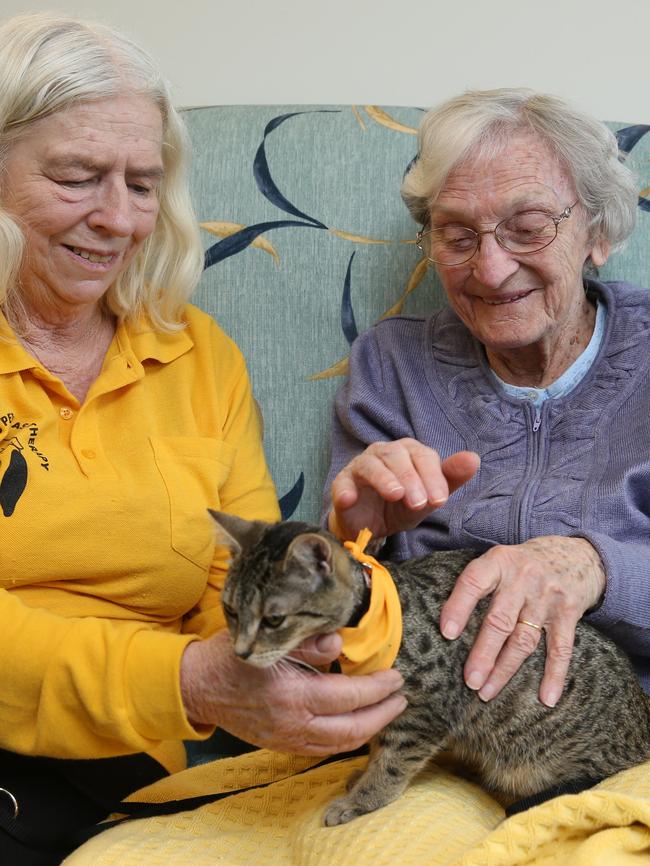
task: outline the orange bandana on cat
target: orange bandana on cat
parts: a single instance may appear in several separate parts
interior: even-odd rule
[[[338,630],[343,639],[343,648],[339,660],[343,674],[365,674],[392,667],[400,647],[402,636],[402,624],[401,607],[398,594],[391,576],[387,569],[371,556],[363,552],[372,535],[369,529],[362,529],[355,542],[347,541],[343,544],[350,554],[368,570],[370,582],[370,605],[356,627],[344,627]]]

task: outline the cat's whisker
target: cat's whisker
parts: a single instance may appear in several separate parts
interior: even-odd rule
[[[312,673],[320,676],[323,672],[305,661],[301,659],[293,657],[284,657],[281,661],[287,664],[290,668],[294,668],[297,672],[301,673],[307,670]]]
[[[273,666],[279,675],[282,672],[290,672],[293,676],[306,677],[316,674],[322,673],[307,663],[301,660],[288,657],[283,657]]]
[[[294,675],[302,676],[303,672],[298,668],[289,663],[288,659],[286,657],[282,657],[274,666],[274,667],[278,675],[284,672],[288,672]]]

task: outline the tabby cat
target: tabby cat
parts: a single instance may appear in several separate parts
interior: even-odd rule
[[[481,601],[462,635],[452,642],[443,638],[438,629],[440,610],[461,571],[477,553],[468,550],[439,551],[401,564],[386,563],[399,593],[403,615],[403,640],[394,666],[402,673],[408,708],[373,739],[368,768],[350,783],[347,794],[331,803],[325,814],[326,826],[341,824],[389,803],[401,795],[414,775],[443,748],[474,768],[487,788],[519,798],[577,779],[602,778],[650,758],[650,701],[642,690],[625,653],[588,623],[577,624],[573,656],[563,696],[555,708],[548,708],[537,699],[545,661],[545,639],[498,696],[486,704],[463,683],[463,666],[489,602]],[[234,557],[223,592],[224,609],[237,656],[259,667],[272,666],[310,635],[331,631],[357,621],[368,595],[363,568],[331,534],[311,525],[293,522],[273,524],[247,521],[214,511],[218,540],[231,549]]]

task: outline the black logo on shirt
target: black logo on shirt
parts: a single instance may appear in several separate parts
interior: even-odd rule
[[[38,459],[40,467],[49,472],[49,459],[39,450],[37,442],[39,431],[38,425],[34,422],[22,422],[16,419],[14,413],[8,412],[0,416],[0,507],[4,516],[9,518],[14,512],[15,508],[27,485],[29,472],[26,455],[32,454]]]

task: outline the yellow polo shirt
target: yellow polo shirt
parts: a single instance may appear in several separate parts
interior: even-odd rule
[[[179,663],[186,644],[223,626],[219,597],[226,569],[224,550],[215,547],[207,506],[271,522],[279,518],[275,491],[264,460],[258,419],[242,354],[210,317],[188,305],[184,331],[160,335],[147,327],[118,327],[99,376],[82,404],[15,340],[4,317],[0,320],[0,431],[0,747],[21,753],[68,757],[100,757],[136,751],[160,752],[161,741],[195,738],[209,732],[194,729],[186,719],[180,695]],[[171,770],[179,763],[170,758],[166,763]]]

